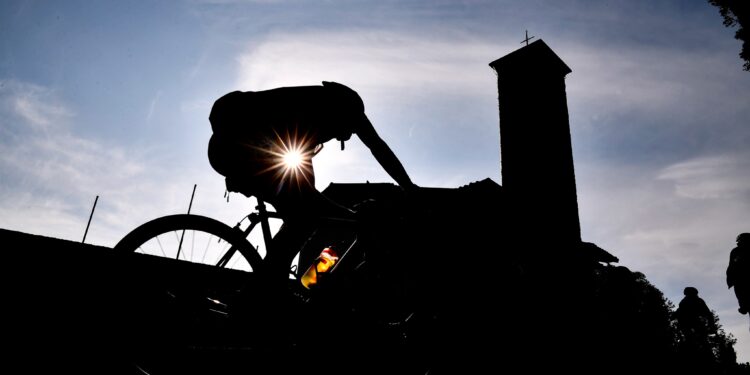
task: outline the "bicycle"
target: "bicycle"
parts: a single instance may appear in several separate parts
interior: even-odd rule
[[[319,283],[308,290],[300,284],[304,269],[290,267],[290,278],[284,295],[268,295],[268,290],[279,292],[279,288],[270,288],[264,275],[267,265],[257,250],[247,238],[259,225],[267,249],[272,242],[270,219],[282,219],[278,213],[267,210],[264,202],[259,201],[255,211],[244,217],[233,228],[208,217],[196,215],[174,215],[157,218],[138,227],[123,238],[114,248],[119,253],[134,252],[153,240],[163,256],[172,255],[179,260],[210,260],[211,267],[224,268],[236,263],[239,257],[246,259],[255,277],[252,287],[244,286],[244,294],[238,293],[225,301],[210,297],[188,295],[189,303],[181,302],[162,303],[175,318],[174,327],[187,326],[198,333],[195,340],[184,343],[184,337],[158,345],[179,347],[166,349],[180,352],[169,356],[180,357],[175,361],[183,361],[197,350],[221,352],[219,347],[232,340],[234,348],[228,351],[241,352],[259,357],[268,355],[269,350],[278,351],[280,346],[286,346],[281,351],[288,355],[299,356],[311,343],[303,343],[317,319],[324,319],[327,314],[338,314],[347,326],[369,325],[368,336],[377,329],[388,333],[377,332],[378,340],[383,341],[382,335],[390,335],[387,339],[405,346],[407,326],[415,320],[413,311],[390,312],[383,318],[383,311],[368,311],[374,308],[357,297],[352,285],[372,289],[372,280],[366,281],[365,273],[374,271],[365,267],[367,247],[360,244],[356,235],[342,236],[340,232],[333,237],[321,240],[345,245],[338,249],[339,256],[331,268],[321,273]],[[196,258],[194,244],[195,234],[186,231],[206,233],[208,246],[213,242],[224,244],[222,249],[207,256],[205,251]],[[253,331],[255,325],[264,325],[263,332],[254,332],[259,338],[241,337],[226,332],[228,325],[245,325],[243,332]],[[352,219],[321,218],[338,229],[344,226],[351,231],[356,224]],[[255,297],[255,302],[266,304],[261,311],[242,305],[247,303],[248,296]],[[178,247],[171,252],[163,246],[166,241],[160,240],[165,234]],[[333,338],[321,339],[334,347],[342,334],[335,333]],[[204,362],[237,362],[219,354],[221,360],[210,359]],[[270,338],[283,329],[286,342]],[[183,363],[179,369],[184,372],[194,367]],[[164,356],[164,347],[150,348]],[[166,331],[168,335],[175,335],[179,328]],[[167,290],[167,294],[174,300],[176,292]],[[218,326],[220,331],[210,332]],[[261,347],[269,344],[273,349]]]

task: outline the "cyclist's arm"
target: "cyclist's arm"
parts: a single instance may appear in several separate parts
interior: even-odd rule
[[[377,133],[367,117],[363,114],[363,120],[358,125],[356,133],[361,140],[370,150],[375,158],[390,176],[402,187],[406,189],[411,189],[417,187],[411,180],[401,163],[393,152]]]

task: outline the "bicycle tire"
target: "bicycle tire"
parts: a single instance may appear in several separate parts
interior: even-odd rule
[[[156,239],[160,247],[159,236],[171,232],[183,231],[182,237],[184,240],[184,232],[189,230],[195,232],[202,232],[214,236],[235,248],[248,263],[254,272],[258,272],[262,267],[262,259],[260,255],[239,229],[230,227],[214,219],[199,215],[177,214],[162,217],[146,222],[133,230],[120,240],[114,248],[115,251],[127,253],[135,252],[152,239]],[[227,263],[213,265],[223,268]],[[168,257],[166,253],[162,250],[164,256]],[[180,245],[184,242],[180,238]]]
[[[127,294],[123,308],[132,316],[122,337],[123,358],[134,373],[153,374],[163,374],[180,373],[185,374],[219,372],[227,366],[237,364],[237,350],[218,350],[224,348],[232,348],[236,340],[244,350],[255,349],[252,338],[236,338],[232,332],[236,323],[237,309],[213,306],[216,301],[230,304],[240,296],[238,288],[245,288],[244,281],[220,283],[201,280],[194,283],[183,283],[189,276],[179,274],[177,279],[148,278],[148,284],[139,284],[134,295]],[[137,227],[120,240],[113,249],[120,254],[133,253],[150,240],[161,236],[162,240],[182,236],[182,231],[186,230],[185,243],[189,242],[190,231],[202,232],[213,236],[209,242],[216,243],[220,238],[222,247],[233,247],[249,264],[255,274],[260,273],[263,266],[261,257],[240,229],[230,227],[214,219],[198,215],[179,214],[156,218]],[[186,257],[180,256],[179,262],[187,261]],[[213,267],[225,267],[221,265],[210,264]],[[169,232],[177,232],[175,236]]]

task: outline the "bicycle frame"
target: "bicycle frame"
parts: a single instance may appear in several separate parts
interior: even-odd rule
[[[258,199],[258,204],[255,208],[258,212],[253,212],[241,219],[234,227],[235,230],[240,230],[246,239],[254,229],[260,224],[266,253],[277,250],[273,248],[273,236],[271,233],[269,219],[279,219],[284,220],[283,216],[273,211],[269,211],[266,206],[264,201]],[[333,273],[342,263],[353,247],[357,244],[356,236],[342,253],[339,259],[327,273]],[[238,249],[234,246],[229,248],[217,263],[216,267],[226,267]],[[354,220],[332,217],[319,217],[324,222],[339,224],[354,224]],[[245,219],[249,219],[249,225],[243,230],[240,228],[242,223]],[[296,271],[303,271],[298,269]]]
[[[234,227],[235,229],[240,230],[241,223],[247,218],[250,222],[250,223],[246,229],[242,231],[246,239],[256,226],[260,223],[265,247],[267,252],[271,251],[272,245],[272,238],[269,221],[268,220],[272,218],[281,219],[283,220],[282,216],[275,212],[268,211],[263,201],[259,200],[256,208],[259,212],[254,212],[248,215],[238,222]],[[225,267],[238,249],[232,246],[222,257],[216,265],[219,267]]]

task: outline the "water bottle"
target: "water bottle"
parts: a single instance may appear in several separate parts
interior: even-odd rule
[[[304,287],[308,289],[319,282],[319,278],[324,274],[330,271],[339,259],[339,257],[335,250],[331,247],[326,247],[315,260],[302,276],[301,282]]]

